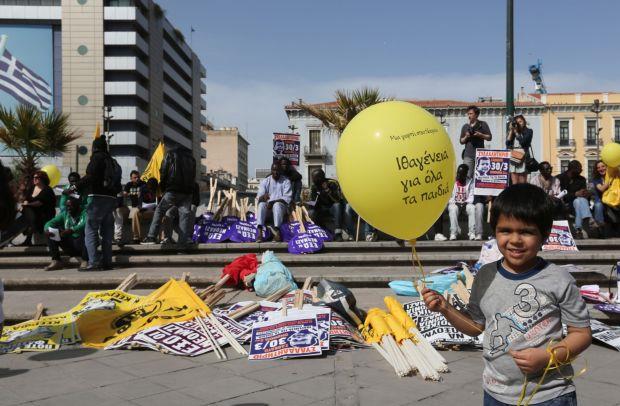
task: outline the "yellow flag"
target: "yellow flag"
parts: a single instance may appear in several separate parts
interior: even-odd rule
[[[96,139],[100,137],[101,135],[100,125],[98,121],[94,132],[94,139]]]
[[[151,178],[155,178],[159,183],[160,179],[160,168],[162,164],[164,158],[165,150],[163,142],[160,142],[153,154],[141,178],[145,182]]]

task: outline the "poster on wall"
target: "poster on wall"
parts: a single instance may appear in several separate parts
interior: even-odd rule
[[[51,25],[28,25],[0,24],[0,105],[6,108],[13,109],[19,105],[31,105],[44,112],[51,111],[53,107],[53,71],[54,67],[53,48],[53,35]],[[32,44],[38,44],[34,48]]]
[[[497,196],[508,186],[509,176],[510,150],[477,149],[476,153],[474,182],[474,191],[475,195],[484,196]]]
[[[282,158],[288,158],[293,166],[298,166],[300,158],[300,137],[298,134],[282,133],[273,133],[273,163]]]

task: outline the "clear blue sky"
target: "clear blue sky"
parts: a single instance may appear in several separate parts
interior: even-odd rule
[[[474,100],[479,96],[504,97],[505,51],[505,0],[377,1],[363,0],[311,1],[271,0],[159,0],[171,22],[190,38],[190,26],[194,26],[193,47],[207,68],[207,116],[217,126],[238,126],[250,142],[250,174],[257,167],[267,167],[271,158],[271,132],[286,130],[287,120],[282,106],[300,98],[312,102],[329,101],[334,90],[366,85],[379,87],[385,94],[399,98],[443,98]],[[515,92],[523,85],[527,91],[534,91],[526,69],[539,58],[543,59],[543,71],[549,91],[619,91],[620,39],[620,0],[600,0],[588,2],[577,0],[515,0]]]

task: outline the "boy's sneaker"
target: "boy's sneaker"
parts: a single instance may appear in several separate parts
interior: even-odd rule
[[[140,243],[143,245],[153,245],[157,243],[155,239],[156,238],[151,237],[147,237]]]
[[[458,240],[457,239],[457,238],[456,234],[450,234],[449,240],[452,241]]]
[[[441,233],[436,233],[434,239],[436,241],[445,241],[448,239]]]
[[[162,245],[171,245],[176,243],[170,238],[164,238],[161,242]]]

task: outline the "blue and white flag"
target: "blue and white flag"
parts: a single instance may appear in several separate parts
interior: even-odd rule
[[[31,105],[41,110],[47,110],[51,107],[52,91],[50,86],[43,78],[27,67],[5,49],[0,58],[0,89],[9,94],[21,103]]]

